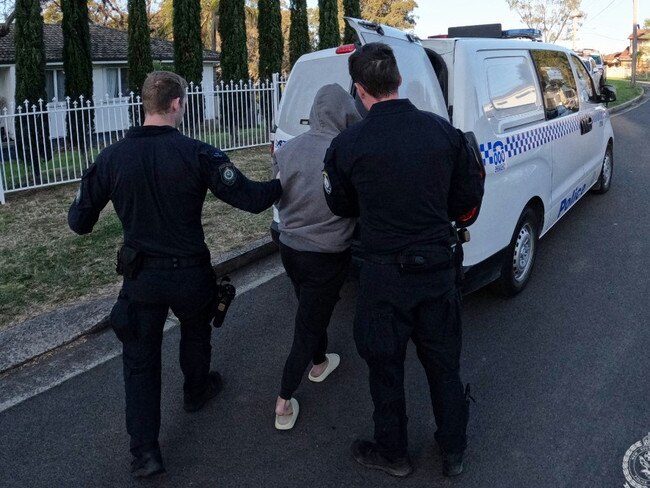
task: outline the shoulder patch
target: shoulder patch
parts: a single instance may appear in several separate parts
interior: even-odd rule
[[[329,195],[331,194],[332,190],[331,184],[329,178],[329,177],[326,171],[322,171],[323,179],[323,183],[324,191]]]
[[[232,164],[224,164],[218,168],[219,170],[222,183],[227,186],[232,186],[236,183],[237,179],[237,172]]]

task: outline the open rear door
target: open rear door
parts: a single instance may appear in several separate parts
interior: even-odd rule
[[[448,116],[443,94],[433,67],[426,53],[419,40],[411,34],[387,26],[349,17],[344,18],[356,32],[361,44],[380,42],[390,45],[395,54],[403,82],[400,88],[400,97],[409,98],[414,105],[420,109],[433,112],[448,120]]]

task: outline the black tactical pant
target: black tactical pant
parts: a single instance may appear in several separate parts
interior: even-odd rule
[[[468,408],[459,374],[459,366],[462,338],[460,293],[457,289],[454,269],[434,270],[411,270],[402,268],[399,264],[380,264],[365,261],[360,275],[360,288],[354,332],[358,352],[366,361],[369,368],[370,390],[374,405],[375,440],[381,452],[391,460],[407,454],[407,422],[404,387],[404,361],[409,338],[415,344],[418,357],[426,372],[437,429],[434,438],[443,450],[451,453],[462,452],[466,447],[466,428],[468,417]]]
[[[294,338],[291,350],[285,364],[281,384],[280,397],[289,400],[298,387],[309,363],[320,364],[325,361],[328,342],[327,329],[335,305],[340,298],[339,292],[348,274],[351,256],[350,250],[340,253],[301,252],[281,244],[280,249],[282,261],[286,271],[293,284],[298,302],[298,308],[296,313]]]
[[[180,345],[180,364],[184,377],[184,394],[194,398],[200,395],[207,386],[211,355],[211,327],[209,314],[215,291],[215,283],[213,271],[210,264],[176,269],[142,269],[135,279],[125,278],[120,296],[111,314],[112,325],[123,345],[123,370],[125,386],[127,430],[131,438],[130,449],[135,456],[158,447],[158,438],[160,427],[161,358],[163,329],[170,308],[180,321],[181,336]]]

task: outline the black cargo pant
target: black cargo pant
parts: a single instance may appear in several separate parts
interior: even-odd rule
[[[350,250],[339,253],[326,253],[297,251],[280,243],[280,251],[283,264],[288,275],[292,282],[298,302],[298,308],[296,312],[294,338],[291,350],[285,364],[281,384],[280,397],[289,400],[298,387],[309,363],[320,364],[326,361],[326,353],[328,342],[327,329],[335,305],[340,298],[339,293],[348,273],[351,256]]]
[[[180,343],[180,364],[184,377],[184,394],[192,398],[201,395],[207,386],[211,355],[211,329],[209,313],[216,286],[212,268],[209,264],[175,269],[142,269],[135,279],[125,278],[118,300],[111,314],[112,325],[123,345],[123,370],[125,386],[127,430],[131,438],[130,448],[133,455],[138,456],[143,452],[157,448],[160,425],[161,364],[161,347],[164,327],[170,307],[180,321],[181,336]]]
[[[434,270],[404,268],[398,264],[380,264],[365,261],[360,276],[360,290],[355,321],[354,336],[358,351],[369,367],[369,385],[374,407],[375,440],[381,452],[392,460],[407,454],[407,422],[404,387],[404,361],[409,338],[415,344],[418,357],[426,372],[437,429],[434,438],[443,450],[450,453],[461,452],[466,448],[466,428],[468,417],[468,408],[459,374],[459,363],[462,338],[460,293],[457,288],[454,269]]]

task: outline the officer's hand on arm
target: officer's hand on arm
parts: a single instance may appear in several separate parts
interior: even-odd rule
[[[452,175],[448,199],[449,217],[456,221],[469,214],[473,216],[477,215],[481,205],[484,189],[485,171],[478,152],[478,148],[474,148],[472,142],[468,140],[461,130],[457,130],[459,147]]]
[[[68,223],[70,228],[77,234],[86,234],[91,232],[99,217],[101,211],[106,205],[110,198],[110,188],[108,177],[102,172],[102,168],[97,165],[100,164],[101,156],[99,156],[96,162],[89,167],[84,173],[76,196],[69,209],[68,216]]]
[[[267,182],[255,182],[250,180],[234,166],[223,152],[213,147],[209,147],[201,152],[200,157],[202,167],[208,179],[208,187],[215,196],[228,204],[239,209],[253,213],[259,213],[270,207],[280,197],[282,190],[280,182],[277,178]]]
[[[359,210],[356,192],[350,180],[351,159],[342,157],[344,152],[336,145],[336,138],[326,153],[324,164],[323,177],[323,184],[326,201],[332,213],[338,216],[352,218],[359,216]]]

